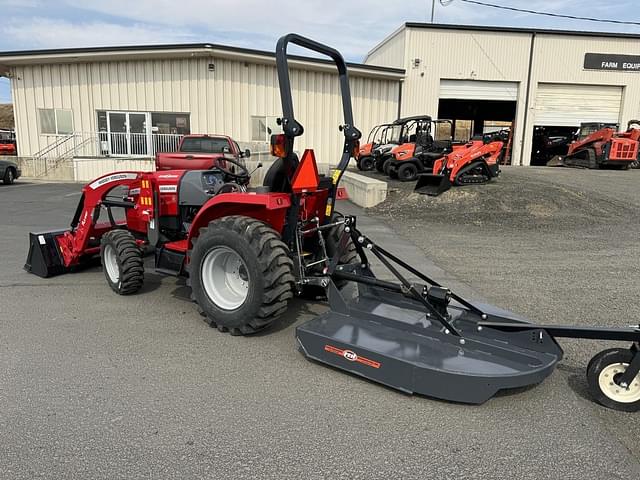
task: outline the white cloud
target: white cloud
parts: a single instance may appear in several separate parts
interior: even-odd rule
[[[128,45],[179,42],[189,42],[194,40],[189,31],[177,29],[170,29],[166,27],[135,24],[127,26],[104,22],[74,23],[62,20],[54,20],[42,18],[33,18],[27,22],[14,20],[5,23],[0,29],[0,35],[10,37],[13,43],[25,45],[25,48],[53,48],[87,46]]]

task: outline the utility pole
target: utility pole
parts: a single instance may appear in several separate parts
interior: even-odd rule
[[[434,22],[435,4],[436,0],[432,0],[431,12],[430,23],[434,24]]]

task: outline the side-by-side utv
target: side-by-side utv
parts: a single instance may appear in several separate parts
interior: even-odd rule
[[[208,171],[116,172],[86,184],[69,230],[32,232],[26,270],[44,277],[72,271],[100,256],[108,285],[118,294],[134,294],[144,283],[143,249],[155,251],[155,272],[187,277],[195,305],[211,326],[242,336],[266,329],[285,311],[291,298],[311,288],[325,289],[330,309],[295,328],[295,336],[301,352],[307,357],[408,393],[416,393],[451,401],[475,404],[485,402],[499,391],[536,384],[550,375],[564,354],[556,339],[564,337],[625,341],[630,347],[605,350],[594,357],[587,369],[587,383],[596,400],[609,407],[629,411],[640,409],[640,355],[638,351],[640,325],[611,328],[533,324],[495,307],[469,301],[429,277],[378,244],[359,229],[355,216],[342,216],[335,211],[341,177],[358,150],[360,131],[354,126],[347,67],[339,51],[292,33],[281,38],[276,45],[276,61],[283,112],[281,123],[284,134],[271,137],[272,153],[278,158],[267,173],[263,187],[248,188],[249,172],[238,162],[235,172],[219,166]],[[295,117],[290,85],[287,48],[291,43],[330,57],[337,66],[344,120],[339,129],[345,139],[336,171],[331,177],[319,176],[313,151],[307,149],[299,160],[294,151],[295,139],[305,131]],[[395,281],[382,280],[373,273],[374,266],[385,268]],[[269,341],[263,336],[254,341]]]

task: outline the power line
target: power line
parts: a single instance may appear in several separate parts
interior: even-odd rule
[[[524,9],[508,6],[487,3],[475,0],[458,0],[461,2],[493,8],[537,15],[576,20],[588,21],[593,22],[640,26],[640,22],[634,21],[629,21],[606,19],[568,15]],[[450,5],[455,0],[440,0],[440,4],[444,6]]]

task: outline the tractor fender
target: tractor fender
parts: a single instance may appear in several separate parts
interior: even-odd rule
[[[198,212],[191,225],[188,236],[188,245],[192,247],[192,239],[198,236],[201,228],[206,227],[212,220],[233,215],[240,215],[260,220],[266,223],[279,233],[283,232],[287,212],[291,204],[290,195],[282,193],[259,193],[253,192],[239,193],[239,192],[219,194],[207,201]]]

